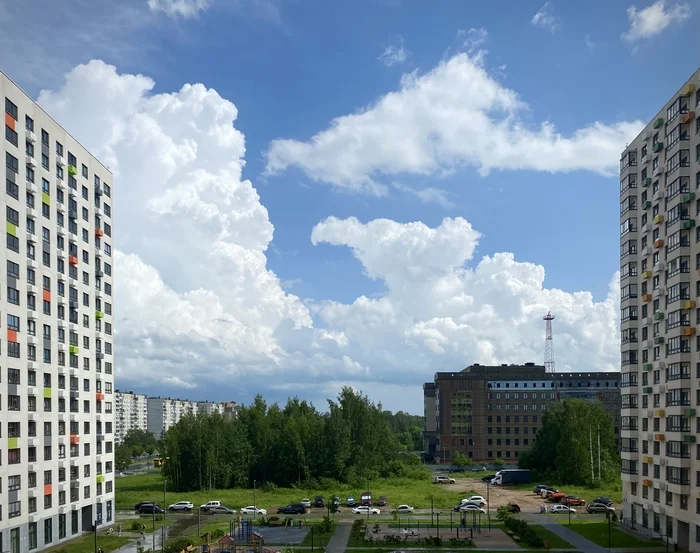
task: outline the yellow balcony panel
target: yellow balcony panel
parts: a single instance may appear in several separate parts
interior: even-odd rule
[[[695,92],[696,88],[695,84],[691,83],[689,83],[682,88],[680,92],[680,96],[688,96],[693,93]]]
[[[654,216],[653,223],[655,224],[659,224],[663,222],[664,222],[664,215],[662,214],[660,214],[655,217]]]
[[[681,334],[684,336],[692,336],[696,334],[696,328],[694,327],[685,327],[687,328],[683,328]]]
[[[9,450],[16,449],[18,448],[18,438],[14,437],[9,437],[8,439],[7,446]]]
[[[693,309],[696,307],[696,303],[694,300],[690,300],[688,301],[684,301],[682,304],[682,308],[685,309]]]
[[[691,111],[689,111],[689,112],[682,115],[681,116],[681,123],[686,124],[694,120],[695,118],[695,112]]]
[[[665,435],[660,433],[658,434],[654,434],[654,440],[657,441],[665,441]]]
[[[644,271],[642,274],[642,278],[645,279],[651,278],[652,274],[652,271]]]
[[[653,463],[653,457],[649,456],[646,456],[642,459],[644,463],[648,463],[649,464]]]
[[[665,415],[665,410],[661,409],[658,409],[654,411],[654,416],[657,417],[664,417]]]
[[[652,300],[652,295],[647,293],[642,296],[642,301],[644,302],[648,302]]]

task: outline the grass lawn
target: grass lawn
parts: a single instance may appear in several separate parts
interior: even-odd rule
[[[90,534],[73,541],[61,545],[49,550],[48,553],[94,553],[95,549],[95,545],[94,534]],[[114,551],[129,543],[133,538],[110,536],[98,536],[98,547],[103,549],[107,553]]]
[[[336,528],[336,524],[333,522],[331,528],[329,532],[321,532],[318,526],[313,527],[313,541],[314,547],[326,547],[328,543]],[[311,547],[312,541],[312,532],[310,531],[300,545],[302,547]]]
[[[622,488],[621,481],[595,488],[589,488],[578,486],[562,485],[552,482],[539,481],[526,484],[519,484],[513,487],[522,490],[526,490],[531,492],[535,485],[540,484],[547,484],[568,494],[582,498],[588,503],[597,497],[602,496],[611,498],[617,504],[622,503]]]
[[[572,521],[570,528],[578,534],[602,547],[608,547],[608,523],[605,521]],[[658,547],[660,542],[647,541],[617,530],[613,523],[610,533],[610,546],[613,548],[631,548]]]
[[[391,479],[381,479],[370,481],[370,487],[374,497],[386,496],[390,505],[409,504],[417,508],[429,508],[431,494],[436,508],[451,508],[466,495],[470,495],[470,491],[455,491],[462,488],[463,484],[451,485],[435,485],[427,476],[425,480]],[[136,503],[153,499],[160,505],[163,497],[163,479],[160,472],[155,471],[146,474],[121,477],[115,479],[116,493],[116,508],[120,510],[131,510]],[[303,498],[313,499],[317,494],[327,498],[335,494],[344,501],[346,497],[351,495],[358,498],[363,490],[340,485],[334,490],[324,490],[299,488],[295,489],[280,488],[271,492],[256,490],[255,502],[258,507],[265,508],[271,516],[278,507],[298,502]],[[185,500],[191,501],[197,506],[212,500],[218,500],[230,507],[236,509],[253,504],[253,489],[236,489],[201,491],[189,493],[176,493],[168,489],[167,504]]]
[[[542,539],[549,542],[549,548],[573,549],[574,547],[569,543],[558,536],[549,530],[541,526],[535,525],[529,525]],[[523,543],[518,542],[519,546],[526,549],[530,547]]]

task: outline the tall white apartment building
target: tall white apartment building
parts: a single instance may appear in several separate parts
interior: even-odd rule
[[[4,324],[0,355],[0,552],[7,553],[39,552],[112,520],[114,507],[113,473],[113,381],[112,177],[111,173],[7,77],[0,72],[0,94],[4,107],[4,134],[0,153],[4,162],[0,169],[6,192],[2,195],[6,220],[0,269],[4,276],[0,293],[0,315]]]
[[[205,401],[203,402],[197,402],[197,411],[198,413],[207,415],[215,413],[224,414],[224,407],[222,403]]]
[[[621,160],[620,234],[621,342],[622,399],[621,410],[621,462],[624,520],[685,550],[700,553],[700,419],[697,412],[700,401],[700,202],[700,69],[674,94],[623,153]]]
[[[197,402],[186,400],[156,397],[149,397],[147,401],[147,427],[148,431],[154,434],[157,438],[161,438],[170,427],[174,425],[183,417],[188,414],[196,414],[199,412]]]
[[[121,443],[130,430],[135,429],[147,431],[148,427],[148,407],[147,396],[144,394],[137,394],[133,392],[120,392],[118,389],[115,393],[114,439],[115,443]]]

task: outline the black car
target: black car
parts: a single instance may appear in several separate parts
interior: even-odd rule
[[[520,509],[519,505],[510,503],[505,506],[507,508],[507,512],[512,513],[520,513],[521,509]]]
[[[482,481],[485,482],[490,482],[496,476],[494,473],[493,475],[489,475],[482,477]]]
[[[317,508],[324,508],[325,506],[324,498],[321,496],[316,496],[314,500],[314,507]]]
[[[303,504],[290,504],[286,506],[278,508],[277,513],[280,514],[306,514],[306,509]]]
[[[593,500],[591,503],[597,503],[609,506],[613,505],[613,500],[607,497],[602,496]]]
[[[158,506],[152,503],[144,504],[138,509],[138,514],[160,514],[164,513],[164,510]]]
[[[136,504],[134,508],[135,511],[139,511],[142,506],[147,505],[151,505],[154,503],[151,501],[144,501]]]
[[[542,491],[547,489],[549,487],[546,485],[538,485],[533,488],[533,493],[534,493],[540,496]]]
[[[381,496],[378,498],[377,505],[380,506],[386,506],[387,504],[387,499],[385,496]]]

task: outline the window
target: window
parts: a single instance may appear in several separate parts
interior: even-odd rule
[[[16,305],[20,305],[19,292],[18,290],[9,286],[8,285],[7,292],[7,298],[8,302]]]
[[[5,112],[8,114],[16,121],[18,120],[18,109],[16,105],[10,100],[7,98],[5,98]]]
[[[34,122],[32,118],[27,115],[25,115],[25,127],[27,131],[33,132],[34,130]]]
[[[8,179],[6,179],[6,191],[8,195],[17,200],[19,199],[19,189],[18,185],[13,182],[12,180]]]
[[[28,530],[28,548],[31,550],[38,548],[37,541],[37,522],[30,522]]]
[[[7,168],[15,173],[19,173],[19,163],[17,158],[12,155],[8,152],[6,152],[6,166]]]
[[[6,125],[5,134],[7,140],[16,147],[18,146],[18,135],[16,131],[15,131],[10,127]]]
[[[52,518],[46,518],[44,521],[44,544],[49,544],[53,541],[52,536]]]

